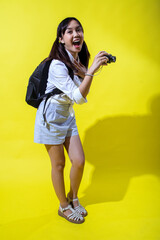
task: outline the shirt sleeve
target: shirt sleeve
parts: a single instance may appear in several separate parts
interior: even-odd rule
[[[62,91],[72,100],[78,104],[82,104],[88,101],[83,97],[79,89],[79,88],[72,79],[69,74],[66,65],[62,62],[58,60],[53,60],[51,63],[49,70],[49,76],[48,81],[50,85],[52,84]]]

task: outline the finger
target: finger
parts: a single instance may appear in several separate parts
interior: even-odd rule
[[[99,58],[101,59],[99,60],[105,61],[109,61],[109,58],[107,56],[103,56]]]
[[[106,65],[108,60],[108,58],[106,57],[102,57],[104,58],[100,58],[99,61],[99,66],[104,65]]]
[[[99,54],[102,54],[106,52],[107,51],[99,51]]]
[[[81,68],[78,63],[74,63],[74,65],[77,69],[81,69]]]
[[[101,51],[100,53],[99,51],[99,56],[110,55],[105,51]]]
[[[74,63],[73,63],[76,68],[79,69],[80,69],[80,66],[78,64]]]
[[[102,55],[108,52],[104,51],[100,51],[98,54]]]
[[[85,68],[84,65],[83,66],[80,62],[79,65],[81,69]]]
[[[74,63],[78,65],[79,65],[78,61],[74,59]]]
[[[80,62],[79,61],[79,65],[84,68],[86,67]]]
[[[73,65],[77,68],[75,69],[79,69],[77,70],[82,73],[86,72],[86,68],[84,67],[82,67],[76,64]]]
[[[79,66],[77,62],[75,60],[73,64],[77,66]]]

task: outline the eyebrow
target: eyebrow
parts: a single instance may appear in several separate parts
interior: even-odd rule
[[[79,26],[75,27],[77,28],[81,28],[80,24]],[[66,28],[68,29],[72,29],[74,28],[68,27]]]

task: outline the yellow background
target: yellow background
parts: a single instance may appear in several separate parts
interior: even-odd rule
[[[29,240],[72,239],[131,240],[160,240],[160,184],[159,180],[160,172],[160,89],[159,66],[160,60],[159,41],[160,0],[115,0],[83,1],[63,0],[59,1],[49,0],[44,1],[40,0],[0,0],[0,73],[1,81],[0,94],[1,98],[0,139],[1,144],[0,191],[0,240],[24,239]],[[26,104],[24,100],[29,76],[42,59],[48,55],[56,35],[56,30],[59,22],[69,16],[75,16],[80,20],[84,28],[84,36],[91,54],[91,63],[94,57],[100,50],[104,50],[117,56],[117,62],[104,67],[101,73],[95,77],[88,98],[88,103],[81,106],[75,106],[77,121],[86,156],[86,163],[84,175],[79,195],[81,201],[87,209],[89,213],[84,224],[80,225],[71,224],[58,216],[57,212],[59,204],[54,192],[51,181],[51,171],[49,158],[43,146],[33,143],[34,122],[36,110]],[[70,163],[67,157],[65,170],[66,190],[69,188],[69,175]]]

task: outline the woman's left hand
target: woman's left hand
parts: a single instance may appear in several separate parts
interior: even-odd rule
[[[74,74],[82,78],[84,78],[87,71],[86,67],[79,62],[79,64],[75,59],[74,61],[74,65],[77,70],[77,71],[74,72]]]

